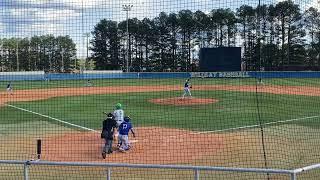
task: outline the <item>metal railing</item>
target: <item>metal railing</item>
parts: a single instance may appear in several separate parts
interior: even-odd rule
[[[107,172],[106,177],[107,180],[111,180],[111,168],[119,167],[126,168],[132,168],[155,169],[166,169],[185,170],[189,170],[194,172],[194,180],[200,180],[200,171],[210,171],[231,172],[244,172],[249,173],[272,174],[276,174],[289,175],[291,180],[297,180],[297,175],[304,172],[316,169],[320,169],[320,164],[316,164],[292,170],[278,169],[249,168],[244,168],[222,167],[200,166],[173,165],[166,165],[144,164],[133,164],[111,163],[94,163],[72,162],[60,162],[40,161],[38,160],[32,161],[5,160],[0,160],[0,164],[10,164],[23,165],[23,174],[24,180],[29,180],[29,166],[63,166],[94,167],[100,167],[107,168]]]

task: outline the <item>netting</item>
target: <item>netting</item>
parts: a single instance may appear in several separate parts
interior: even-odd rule
[[[34,160],[40,157],[40,161],[147,164],[156,164],[281,169],[290,170],[318,163],[320,159],[318,152],[320,145],[319,121],[320,95],[320,62],[319,58],[320,36],[319,2],[311,0],[290,1],[256,0],[183,0],[179,1],[159,0],[119,1],[86,0],[57,0],[49,1],[19,0],[11,1],[5,0],[0,2],[0,119],[0,160]],[[108,174],[107,168],[30,165],[29,173],[30,179],[87,179],[105,179]],[[195,176],[193,171],[183,170],[128,168],[113,167],[111,177],[118,179],[191,179]],[[267,174],[230,172],[200,171],[199,179],[291,179],[289,174]],[[0,164],[0,175],[6,179],[24,178],[22,165]],[[109,112],[114,114],[116,122],[114,133],[102,133],[103,123]],[[318,179],[319,170],[298,174],[297,179]],[[123,116],[129,116],[135,133],[131,132]],[[103,148],[113,137],[112,148]],[[119,115],[119,109],[124,110],[124,115]]]

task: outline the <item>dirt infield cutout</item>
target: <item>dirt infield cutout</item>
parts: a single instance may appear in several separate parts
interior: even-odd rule
[[[196,98],[192,97],[192,98],[189,97],[185,98],[179,97],[175,97],[173,98],[155,99],[150,99],[149,102],[162,105],[171,105],[182,106],[197,105],[201,105],[215,103],[219,101],[215,99],[205,98]]]
[[[53,161],[104,161],[111,162],[134,163],[161,164],[165,164],[186,163],[200,159],[206,156],[213,155],[223,149],[224,141],[223,136],[211,134],[193,134],[189,131],[176,129],[156,127],[141,127],[136,129],[137,137],[135,138],[130,137],[131,140],[136,140],[137,142],[132,144],[132,149],[126,153],[116,151],[108,156],[106,160],[102,160],[101,151],[103,142],[100,137],[100,133],[95,133],[89,132],[85,133],[73,132],[50,137],[43,140],[43,159]]]

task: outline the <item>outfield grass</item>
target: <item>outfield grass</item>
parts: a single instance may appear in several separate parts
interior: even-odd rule
[[[155,85],[153,86],[172,85],[179,85],[183,86],[185,79],[173,78],[168,79],[99,79],[91,80],[93,86],[100,87],[107,86],[105,87],[116,86],[148,86]],[[39,89],[54,88],[77,87],[84,87],[86,84],[86,80],[56,80],[52,81],[16,81],[12,82],[13,87],[17,90],[28,89]],[[255,80],[250,78],[246,79],[193,79],[191,84],[198,85],[211,85],[218,84],[239,85],[249,85],[255,84]],[[0,82],[0,86],[5,90],[6,88],[7,82]]]
[[[173,78],[168,79],[99,79],[91,80],[94,86],[100,87],[103,86],[140,86],[155,85],[159,86],[164,85],[179,85],[183,86],[185,79]],[[40,89],[55,88],[78,87],[84,87],[86,84],[86,80],[52,80],[50,81],[13,81],[12,84],[15,90],[30,89]],[[256,85],[256,79],[252,78],[203,78],[194,78],[190,81],[194,86],[198,85]],[[320,87],[320,78],[268,78],[263,80],[263,82],[268,85],[293,86],[301,86]],[[0,91],[5,91],[8,82],[2,81],[0,83]]]
[[[104,116],[102,112],[111,112],[118,101],[124,105],[125,113],[131,117],[136,126],[157,126],[187,129],[198,131],[208,131],[225,129],[259,124],[258,111],[259,109],[262,123],[266,123],[315,116],[319,116],[320,97],[299,96],[289,95],[280,95],[261,93],[218,91],[194,91],[194,95],[199,98],[213,98],[219,100],[217,103],[205,105],[184,106],[164,105],[159,105],[148,102],[149,99],[176,97],[181,96],[181,91],[173,91],[169,92],[159,92],[137,93],[117,94],[93,95],[70,97],[59,97],[46,100],[27,102],[21,102],[13,103],[13,105],[75,124],[94,129],[100,129],[102,120]],[[4,107],[0,109],[2,117],[0,122],[1,124],[14,123],[19,123],[27,121],[46,120],[56,124],[54,120],[49,119],[8,107]],[[309,120],[295,121],[293,123],[310,126],[318,128],[320,123],[314,119]]]

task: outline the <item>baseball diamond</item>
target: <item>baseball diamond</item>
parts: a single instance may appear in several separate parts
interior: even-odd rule
[[[10,96],[4,91],[0,93],[0,99],[3,128],[1,138],[4,142],[1,150],[7,152],[3,158],[8,156],[17,159],[28,159],[34,152],[33,142],[38,138],[42,138],[42,160],[51,161],[113,162],[155,164],[181,164],[204,165],[211,163],[220,166],[254,166],[258,164],[263,165],[263,157],[260,152],[236,146],[240,144],[246,144],[251,147],[261,147],[259,132],[259,124],[248,115],[255,114],[256,93],[260,94],[259,99],[264,102],[261,108],[265,128],[268,138],[267,144],[270,167],[277,168],[290,167],[290,162],[280,164],[272,163],[281,160],[284,154],[287,159],[295,159],[294,154],[303,149],[288,142],[294,141],[300,143],[306,136],[305,131],[317,131],[319,123],[318,107],[320,92],[320,87],[314,78],[314,86],[307,86],[291,85],[296,79],[286,79],[287,85],[278,85],[282,79],[273,79],[265,80],[265,85],[254,86],[254,79],[224,79],[218,80],[198,78],[193,80],[193,97],[181,99],[181,93],[184,87],[173,84],[184,80],[178,79],[164,79],[161,86],[154,85],[154,80],[129,80],[133,82],[138,81],[142,85],[127,86],[117,85],[113,79],[95,80],[95,87],[60,87],[60,84],[76,84],[77,81],[50,81],[51,84],[34,90],[34,85],[48,82],[31,81],[29,87],[16,81],[17,90]],[[136,127],[137,137],[133,139],[132,148],[125,154],[115,152],[107,156],[106,160],[101,158],[101,150],[103,143],[100,138],[100,131],[102,119],[101,112],[114,110],[114,104],[122,102],[125,113],[130,115]],[[312,163],[313,159],[308,158],[316,152],[311,149],[296,166],[304,165],[306,161]],[[307,141],[302,141],[305,145],[317,147],[315,136]],[[16,124],[23,127],[18,134],[14,133]],[[230,162],[222,157],[233,157],[236,161]],[[12,141],[22,145],[18,147],[12,146]],[[169,104],[167,100],[160,99],[178,99]],[[296,132],[298,136],[289,136],[290,132]],[[285,141],[282,146],[274,143]],[[32,131],[36,127],[40,132]],[[204,102],[196,100],[209,99]],[[278,134],[284,129],[286,133]],[[116,142],[112,148],[116,150]],[[21,116],[25,119],[17,118]],[[254,158],[249,161],[244,160]],[[279,106],[282,110],[278,111]],[[104,84],[113,84],[108,86]]]
[[[135,179],[144,180],[186,180],[190,179],[199,180],[320,180],[320,0],[98,0],[15,0],[0,2],[0,179],[49,180],[101,180]]]

